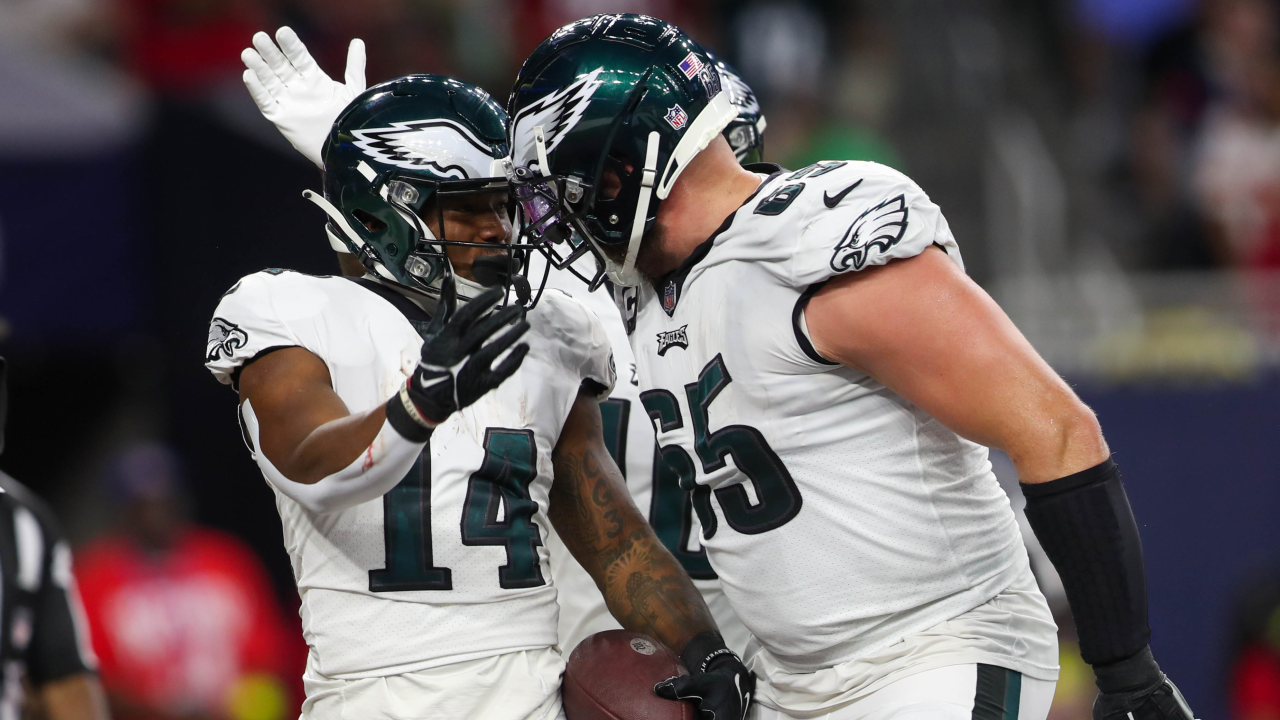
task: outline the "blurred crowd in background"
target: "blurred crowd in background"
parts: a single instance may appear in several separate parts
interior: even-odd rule
[[[220,294],[240,276],[270,266],[336,273],[318,212],[298,196],[320,178],[259,115],[242,84],[240,54],[254,32],[290,25],[331,75],[340,78],[349,38],[367,41],[369,83],[409,73],[437,72],[477,83],[504,103],[521,59],[558,25],[597,12],[642,12],[674,22],[735,65],[760,98],[768,122],[765,159],[794,169],[822,159],[875,160],[907,172],[942,207],[963,249],[968,271],[996,298],[1053,366],[1086,388],[1121,456],[1151,557],[1154,619],[1172,649],[1156,648],[1206,717],[1280,718],[1280,575],[1270,570],[1280,547],[1275,439],[1280,416],[1280,2],[1273,0],[410,0],[0,0],[0,351],[12,361],[12,417],[3,468],[53,502],[78,550],[78,569],[105,681],[119,717],[137,719],[275,720],[296,713],[303,658],[295,594],[270,493],[241,445],[232,395],[201,367],[207,321]],[[1055,718],[1088,717],[1089,670],[1066,657]],[[1186,511],[1200,535],[1167,519]]]

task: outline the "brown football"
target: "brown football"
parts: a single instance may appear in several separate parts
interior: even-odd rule
[[[571,653],[564,676],[562,690],[565,715],[568,720],[694,720],[696,709],[691,703],[667,700],[659,697],[653,691],[654,685],[663,680],[686,672],[677,655],[661,643],[647,635],[621,630],[612,630],[595,634],[582,641]]]

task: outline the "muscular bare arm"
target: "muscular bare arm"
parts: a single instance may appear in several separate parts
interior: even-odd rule
[[[935,417],[964,438],[1005,451],[1014,462],[1023,483],[1047,482],[1096,465],[1110,454],[1094,414],[1034,350],[997,304],[936,246],[916,257],[837,277],[813,296],[804,314],[814,347],[824,357],[864,372]]]
[[[249,401],[258,420],[260,449],[277,469],[288,479],[301,484],[312,484],[351,465],[371,444],[385,421],[385,403],[363,413],[351,414],[345,404],[333,389],[327,367],[322,360],[306,349],[295,347],[275,351],[247,365],[239,375],[240,402]]]
[[[571,552],[589,573],[603,593],[611,613],[627,629],[651,635],[678,652],[698,633],[717,629],[703,599],[677,561],[659,541],[632,502],[620,472],[605,447],[598,402],[582,393],[575,403],[553,454],[555,478],[551,493],[549,518]]]

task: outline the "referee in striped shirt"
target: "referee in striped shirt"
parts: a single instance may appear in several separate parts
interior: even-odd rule
[[[50,510],[32,492],[0,471],[0,720],[22,720],[27,704],[43,709],[41,715],[49,720],[109,720],[105,696],[94,670],[96,665],[83,612],[74,585],[70,550]],[[0,357],[0,453],[3,449],[4,422],[7,415],[7,365]],[[27,696],[26,688],[35,689],[32,698]]]

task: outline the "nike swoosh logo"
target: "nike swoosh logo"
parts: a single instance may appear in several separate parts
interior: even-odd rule
[[[829,195],[824,192],[824,203],[828,209],[832,209],[842,201],[847,194],[859,186],[863,180],[859,179],[858,181],[833,196]]]

